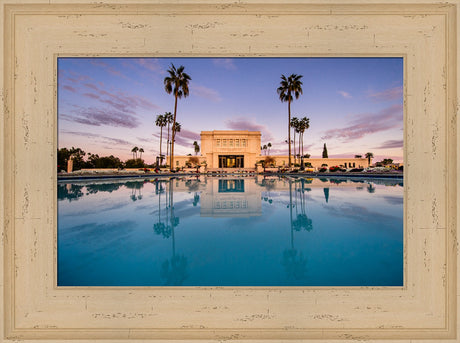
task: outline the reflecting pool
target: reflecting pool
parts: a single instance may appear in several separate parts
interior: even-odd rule
[[[58,182],[58,286],[403,286],[403,180],[385,179],[276,177],[200,177],[169,178],[62,182]]]

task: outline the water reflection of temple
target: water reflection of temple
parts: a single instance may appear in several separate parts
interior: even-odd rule
[[[261,216],[262,212],[261,205],[261,188],[253,182],[249,182],[243,178],[213,178],[208,180],[208,184],[206,189],[201,192],[201,204],[200,215],[203,217],[246,217]]]

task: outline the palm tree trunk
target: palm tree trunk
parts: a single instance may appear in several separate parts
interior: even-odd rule
[[[161,165],[162,161],[162,128],[164,127],[160,126],[160,153],[159,162],[157,166],[159,167]]]
[[[291,119],[291,113],[290,104],[291,100],[289,95],[288,104],[288,144],[289,156],[288,167],[291,168],[291,129],[290,125]]]
[[[175,134],[175,130],[176,120],[177,104],[177,100],[178,94],[177,95],[177,90],[176,88],[175,99],[174,114],[172,130],[172,137],[171,152],[171,156],[170,161],[171,161],[170,165],[170,169],[171,171],[173,170],[174,154]]]
[[[167,144],[167,150],[165,158],[165,163],[167,163],[167,159],[169,155],[169,146],[170,130],[170,125],[168,121],[168,129]]]
[[[294,157],[294,166],[296,162],[296,152],[295,137],[295,126],[293,129],[293,141]]]
[[[289,180],[289,184],[290,200],[290,220],[291,238],[291,249],[294,249],[293,229],[292,224],[292,182],[293,181]]]

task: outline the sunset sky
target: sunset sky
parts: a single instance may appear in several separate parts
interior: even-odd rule
[[[398,162],[403,161],[403,58],[157,58],[58,58],[58,102],[59,148],[74,146],[100,156],[113,155],[125,160],[132,157],[131,149],[136,146],[145,150],[143,157],[146,163],[153,163],[159,152],[160,128],[155,126],[156,115],[174,111],[174,95],[165,93],[163,81],[172,62],[178,68],[181,64],[191,77],[189,97],[178,100],[177,120],[182,126],[181,132],[177,134],[175,151],[177,155],[194,154],[193,140],[200,142],[200,132],[211,130],[257,130],[262,132],[262,144],[272,143],[271,155],[287,154],[287,104],[280,101],[276,90],[279,86],[281,75],[303,74],[303,94],[291,104],[292,116],[310,118],[310,128],[304,133],[304,152],[320,158],[324,143],[326,143],[330,157],[346,157],[373,152],[376,162],[388,157]]]

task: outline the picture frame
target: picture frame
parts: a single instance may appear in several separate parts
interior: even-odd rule
[[[105,1],[101,3],[27,0],[4,0],[0,7],[3,23],[1,62],[3,66],[2,101],[4,112],[0,126],[3,148],[0,152],[2,242],[0,283],[1,289],[1,336],[6,343],[21,340],[62,342],[73,338],[85,342],[106,339],[132,341],[139,340],[255,341],[272,340],[379,340],[405,342],[421,340],[452,341],[458,337],[458,248],[457,239],[458,151],[459,73],[458,69],[459,3],[453,0],[440,3],[414,0],[387,2],[352,0],[342,1],[294,0],[290,2],[247,0],[239,2],[189,1]],[[65,56],[210,57],[312,56],[341,57],[395,56],[404,58],[404,287],[56,287],[57,177],[56,173],[57,129],[57,58]]]

